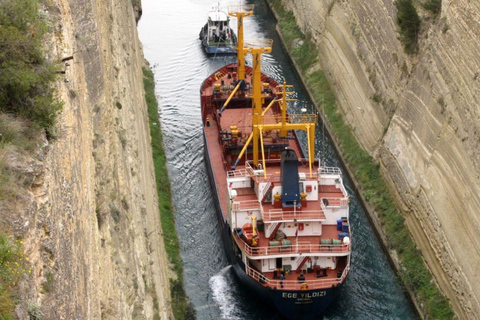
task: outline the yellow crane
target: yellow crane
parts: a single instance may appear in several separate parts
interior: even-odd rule
[[[259,160],[259,142],[262,155],[264,178],[267,175],[265,163],[265,158],[263,142],[263,130],[278,130],[280,137],[286,137],[289,130],[305,130],[307,134],[308,146],[308,155],[310,174],[312,174],[312,166],[314,159],[314,139],[316,118],[316,114],[305,114],[295,115],[291,114],[287,117],[286,111],[287,107],[287,101],[293,101],[286,96],[291,92],[286,91],[290,86],[283,84],[282,99],[274,99],[263,111],[262,107],[266,96],[262,93],[261,68],[261,54],[271,52],[273,40],[262,40],[250,46],[245,47],[245,52],[253,55],[253,77],[252,110],[252,132],[246,142],[233,166],[234,170],[253,139],[253,160],[254,166],[258,166]],[[282,115],[280,122],[274,123],[265,123],[266,111],[276,102],[279,103]]]
[[[263,131],[268,130],[278,130],[280,137],[286,137],[289,130],[304,130],[307,132],[308,146],[308,155],[310,174],[312,174],[312,164],[314,160],[314,139],[316,115],[312,114],[291,115],[287,116],[286,112],[287,102],[294,99],[287,99],[287,88],[292,87],[283,84],[282,99],[274,99],[265,110],[262,110],[265,99],[265,95],[262,93],[261,68],[261,55],[272,51],[273,40],[262,40],[250,41],[245,45],[243,30],[243,18],[253,15],[254,5],[248,4],[243,5],[233,5],[228,7],[228,14],[233,17],[237,18],[238,27],[237,36],[238,40],[237,55],[237,70],[239,82],[224,104],[219,113],[220,115],[227,106],[230,101],[240,87],[241,83],[245,80],[245,55],[251,54],[253,58],[252,69],[253,77],[252,84],[253,88],[252,101],[252,131],[232,168],[235,169],[251,142],[253,141],[253,163],[257,168],[259,161],[259,149],[261,149],[264,172],[265,179],[267,175],[263,142]],[[266,111],[275,103],[279,103],[282,114],[281,121],[276,123],[265,123]]]

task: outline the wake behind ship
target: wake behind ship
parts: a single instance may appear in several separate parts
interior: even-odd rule
[[[291,86],[280,84],[261,72],[261,54],[271,52],[272,40],[243,41],[243,18],[253,15],[253,5],[229,6],[228,15],[238,18],[238,61],[220,68],[207,78],[201,86],[201,107],[204,131],[206,165],[213,191],[217,212],[222,228],[222,234],[228,258],[236,275],[247,289],[275,308],[288,319],[319,319],[337,294],[350,271],[351,241],[351,231],[349,227],[349,201],[339,168],[323,166],[318,159],[314,159],[316,114],[287,114],[288,95],[292,93]],[[308,153],[305,157],[296,135],[296,130],[305,130],[307,138]],[[252,55],[252,67],[246,66],[244,59],[247,54]]]

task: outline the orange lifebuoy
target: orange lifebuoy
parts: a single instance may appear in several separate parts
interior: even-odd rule
[[[302,283],[301,286],[301,290],[304,291],[308,290],[308,284],[306,283]]]

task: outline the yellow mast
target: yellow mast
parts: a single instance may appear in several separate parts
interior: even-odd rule
[[[228,12],[229,16],[236,17],[237,19],[237,47],[235,48],[237,51],[237,66],[238,64],[237,71],[238,75],[237,76],[239,81],[244,80],[245,78],[245,63],[244,59],[245,55],[244,50],[243,22],[243,18],[253,15],[254,4],[247,4],[245,5],[236,5],[228,6]]]
[[[252,54],[253,58],[253,64],[252,68],[253,76],[252,85],[253,89],[252,102],[252,114],[253,136],[253,148],[254,152],[253,155],[254,167],[258,166],[258,157],[259,159],[258,150],[258,145],[261,132],[259,127],[263,121],[263,112],[262,108],[265,96],[262,92],[261,67],[261,54],[271,52],[272,48],[273,40],[261,40],[251,44],[251,46],[245,48],[246,53]]]

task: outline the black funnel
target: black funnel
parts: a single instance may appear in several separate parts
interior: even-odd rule
[[[301,206],[300,197],[299,181],[298,166],[298,159],[295,150],[287,149],[282,151],[281,158],[281,173],[282,195],[282,205],[286,207]]]

